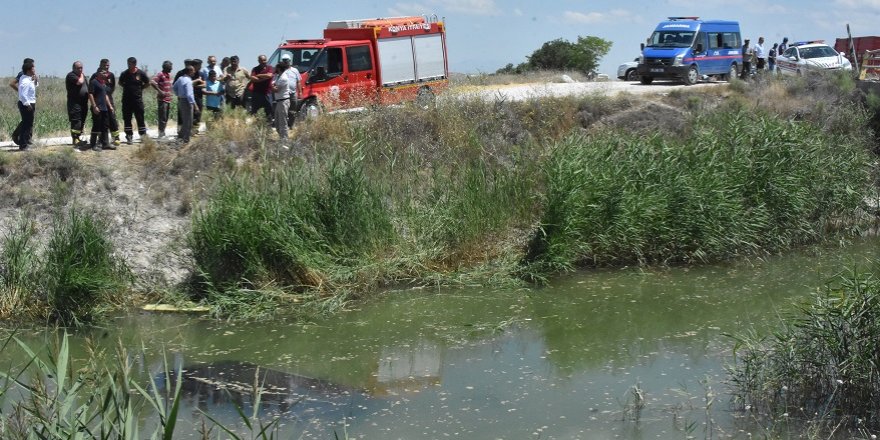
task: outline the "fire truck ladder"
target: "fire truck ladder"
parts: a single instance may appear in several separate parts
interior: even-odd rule
[[[862,60],[861,68],[859,76],[860,80],[876,80],[880,79],[880,50],[869,50],[864,53]]]

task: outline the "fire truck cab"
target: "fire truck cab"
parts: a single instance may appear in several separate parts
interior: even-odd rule
[[[273,67],[285,53],[290,55],[294,66],[301,72],[303,91],[295,107],[301,116],[313,117],[325,111],[355,108],[373,104],[390,104],[414,100],[430,100],[448,85],[448,68],[446,52],[445,29],[443,22],[422,17],[396,17],[390,18],[332,21],[324,31],[324,38],[311,40],[288,40],[280,45],[268,60]]]

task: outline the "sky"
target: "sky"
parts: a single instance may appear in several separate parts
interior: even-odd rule
[[[739,21],[745,39],[763,36],[771,45],[787,36],[791,41],[823,39],[833,45],[834,39],[845,36],[848,23],[855,36],[880,35],[880,0],[790,0],[764,1],[667,0],[622,2],[618,0],[422,0],[400,1],[341,0],[214,0],[181,2],[164,0],[139,1],[125,0],[96,2],[89,0],[32,0],[16,3],[15,12],[9,11],[0,32],[0,76],[10,76],[19,71],[23,57],[34,57],[39,75],[63,76],[70,71],[73,61],[82,60],[87,72],[94,71],[100,58],[109,58],[113,72],[124,71],[126,58],[133,55],[151,74],[168,58],[179,70],[184,59],[239,55],[245,68],[254,67],[258,54],[270,54],[283,39],[320,38],[327,21],[407,15],[435,15],[446,23],[449,71],[460,73],[491,73],[509,63],[517,64],[546,42],[559,38],[574,42],[578,36],[596,36],[613,42],[610,52],[601,60],[599,72],[614,77],[618,65],[639,55],[639,44],[649,36],[657,22],[669,16],[688,16]]]

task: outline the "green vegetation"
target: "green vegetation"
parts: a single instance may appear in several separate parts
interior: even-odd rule
[[[114,255],[114,250],[106,231],[106,221],[79,208],[75,208],[57,215],[54,221],[51,235],[45,249],[41,252],[34,240],[35,224],[31,217],[23,216],[19,225],[4,237],[0,257],[0,283],[2,298],[0,309],[4,317],[32,318],[47,317],[67,325],[92,321],[102,315],[101,310],[122,302],[131,286],[131,275],[124,263]]]
[[[542,229],[532,242],[532,260],[558,270],[580,265],[648,264],[711,261],[759,252],[771,252],[820,239],[830,222],[851,217],[863,201],[861,190],[868,183],[870,156],[864,147],[823,134],[815,125],[794,123],[765,114],[732,109],[695,118],[693,135],[674,139],[658,136],[646,138],[624,133],[604,133],[596,136],[571,138],[554,150],[545,168],[547,187]]]
[[[880,352],[876,349],[880,336],[880,265],[869,271],[854,270],[839,275],[794,312],[783,316],[778,330],[765,338],[754,333],[736,336],[735,362],[730,371],[736,403],[758,419],[771,424],[784,419],[802,420],[831,432],[842,426],[852,430],[877,430],[880,426]]]
[[[578,36],[577,41],[573,43],[561,38],[544,43],[541,48],[537,49],[528,57],[526,62],[515,66],[511,63],[495,72],[501,74],[510,73],[522,73],[535,70],[572,70],[584,73],[590,73],[595,71],[602,57],[606,55],[612,46],[612,42],[593,36],[582,37]]]
[[[70,439],[95,440],[113,439],[122,440],[156,439],[171,440],[178,429],[178,414],[181,403],[183,378],[181,370],[172,371],[165,360],[163,379],[170,389],[161,389],[154,377],[150,377],[148,387],[139,384],[133,362],[135,358],[121,347],[112,357],[103,351],[93,352],[87,360],[78,362],[70,354],[66,332],[53,346],[47,348],[45,353],[39,353],[13,335],[4,340],[0,351],[22,351],[21,362],[0,373],[0,403],[5,408],[0,417],[0,437],[7,439],[65,440]],[[255,385],[250,397],[253,404],[253,414],[245,414],[239,404],[235,406],[244,428],[222,425],[203,412],[199,438],[214,438],[213,434],[222,431],[225,438],[237,440],[250,439],[268,440],[278,438],[277,419],[267,421],[259,419],[261,388]]]

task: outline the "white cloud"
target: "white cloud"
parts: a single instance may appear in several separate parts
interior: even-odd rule
[[[607,12],[587,12],[565,11],[563,14],[563,21],[570,24],[595,24],[605,22],[618,24],[624,22],[641,22],[642,20],[640,16],[634,14],[630,11],[623,9],[614,9]]]
[[[565,11],[563,14],[563,18],[565,22],[573,24],[591,24],[600,22],[605,20],[605,16],[601,13],[597,12],[590,12],[586,13],[570,11]]]
[[[514,15],[519,16],[523,16],[524,14],[522,10],[518,8],[514,8],[513,13]]]
[[[424,4],[416,3],[397,3],[392,7],[388,8],[388,14],[395,16],[410,16],[425,15],[433,12],[433,8]]]
[[[498,15],[500,12],[494,0],[432,0],[431,4],[443,5],[448,10],[452,12],[458,12],[463,14],[476,15]]]
[[[56,29],[60,32],[63,33],[73,33],[77,32],[77,29],[67,24],[62,23],[58,25]]]
[[[876,11],[880,11],[880,0],[835,0],[834,4],[845,8],[862,10],[867,9],[872,9]]]
[[[293,12],[288,12],[286,15],[286,17],[292,19],[296,19],[300,17],[300,15],[298,12],[292,11]]]

